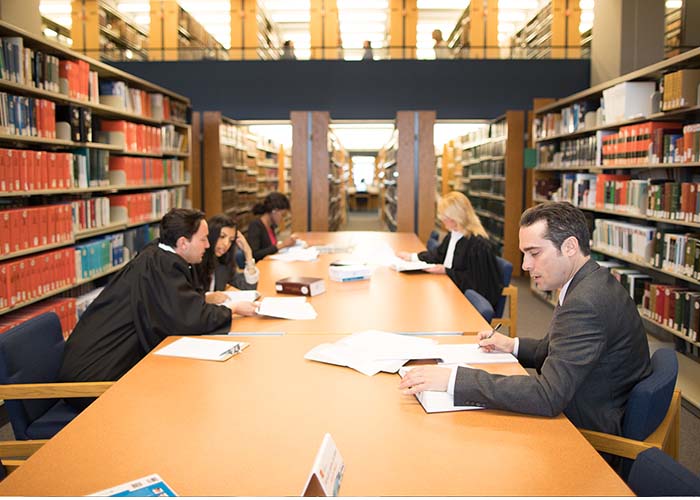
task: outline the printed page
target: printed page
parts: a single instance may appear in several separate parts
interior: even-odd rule
[[[293,297],[289,298],[273,297],[265,297],[260,303],[257,313],[261,315],[285,319],[308,320],[315,319],[317,314],[311,303],[307,302],[307,297]]]
[[[156,355],[180,357],[205,360],[223,361],[243,350],[249,344],[242,342],[185,337],[179,339],[153,353]]]

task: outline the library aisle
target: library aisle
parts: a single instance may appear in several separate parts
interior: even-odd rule
[[[349,211],[345,224],[340,227],[340,230],[345,231],[388,231],[386,224],[382,219],[378,211]]]

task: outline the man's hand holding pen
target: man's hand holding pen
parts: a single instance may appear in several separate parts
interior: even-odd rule
[[[493,352],[495,351],[500,352],[513,353],[515,343],[514,339],[497,332],[501,325],[499,324],[492,329],[479,332],[478,335],[479,346],[486,352]]]

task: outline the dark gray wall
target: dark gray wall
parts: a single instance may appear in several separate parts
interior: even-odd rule
[[[590,63],[586,60],[389,60],[385,61],[223,61],[135,62],[114,64],[121,69],[189,97],[195,110],[216,110],[233,119],[256,120],[289,119],[290,110],[329,110],[333,119],[394,119],[397,110],[437,110],[437,119],[488,119],[497,117],[509,109],[530,109],[534,97],[563,97],[587,88],[589,83]]]

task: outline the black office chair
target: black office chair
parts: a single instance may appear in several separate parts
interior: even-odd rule
[[[113,382],[56,383],[58,374],[62,361],[65,344],[58,316],[52,312],[47,312],[21,323],[0,336],[0,398],[4,400],[7,411],[16,439],[20,440],[49,439],[59,431],[79,413],[62,399],[68,397],[91,397],[98,396],[111,386]]]
[[[472,289],[467,289],[464,293],[465,296],[487,322],[491,323],[494,316],[494,309],[485,297],[476,291]]]
[[[627,483],[636,495],[657,497],[672,496],[700,496],[700,478],[694,474],[658,448],[651,448],[640,453],[637,457],[631,468]]]
[[[584,429],[579,429],[596,450],[633,460],[643,451],[653,447],[661,449],[671,455],[674,459],[678,459],[680,424],[680,391],[674,390],[678,373],[678,361],[674,350],[666,348],[656,350],[651,359],[652,373],[634,387],[630,393],[622,423],[622,436],[618,436]],[[623,464],[623,478],[627,475],[632,464],[628,461]]]
[[[439,246],[439,233],[437,230],[433,230],[430,234],[429,238],[426,244],[428,251],[432,251],[436,250]]]

